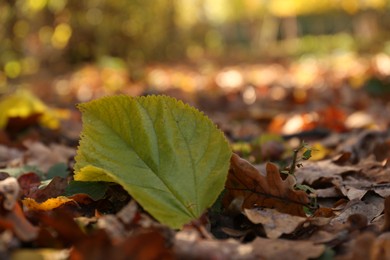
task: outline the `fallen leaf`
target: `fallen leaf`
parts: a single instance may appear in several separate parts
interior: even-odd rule
[[[35,192],[31,193],[29,197],[37,201],[38,202],[42,202],[48,200],[48,199],[57,197],[63,195],[68,184],[66,179],[58,176],[56,176],[50,181],[48,185],[35,191]]]
[[[59,209],[56,209],[51,211],[37,211],[33,212],[33,216],[41,223],[41,228],[44,230],[50,229],[50,235],[53,238],[49,240],[57,240],[62,244],[75,244],[82,240],[88,239],[88,236],[75,221],[72,215],[67,211]],[[49,241],[41,237],[39,242],[42,247],[46,247],[54,241]],[[39,234],[42,235],[42,232]]]
[[[250,244],[253,246],[256,257],[262,257],[266,259],[272,259],[295,260],[302,260],[315,259],[319,257],[324,253],[325,249],[325,245],[317,245],[310,241],[293,241],[281,239],[267,239],[258,237]]]
[[[10,162],[21,161],[23,157],[23,152],[20,150],[15,148],[11,148],[9,143],[7,146],[0,144],[0,164],[6,167],[9,167]],[[1,131],[0,130],[0,135],[1,135]],[[1,136],[0,137],[1,140]]]
[[[33,199],[31,198],[26,198],[22,200],[23,205],[27,207],[30,210],[41,210],[46,211],[54,209],[59,207],[64,204],[68,202],[74,202],[73,200],[66,197],[60,196],[61,197],[47,199],[47,200],[41,203],[39,203]]]
[[[243,244],[234,239],[227,239],[222,241],[218,240],[206,240],[204,239],[200,240],[197,235],[190,231],[180,231],[175,235],[174,244],[174,252],[178,259],[261,259],[268,259],[268,257],[261,258],[257,257],[253,254],[254,250],[253,246],[250,244]]]
[[[347,254],[339,257],[338,259],[343,260],[383,260],[390,259],[390,237],[388,232],[378,237],[373,233],[367,232],[361,234],[354,240],[350,243],[347,249]]]
[[[27,140],[22,143],[27,149],[25,156],[26,160],[26,164],[39,166],[39,169],[44,172],[48,172],[50,168],[59,163],[68,163],[69,159],[74,157],[77,151],[73,148],[58,144],[52,144],[48,146],[41,142],[35,141]]]
[[[83,131],[77,153],[74,180],[79,181],[102,181],[115,182],[121,185],[145,210],[162,223],[174,228],[180,228],[185,224],[199,217],[209,207],[213,204],[223,189],[227,173],[231,151],[225,136],[208,117],[196,109],[173,98],[165,96],[130,97],[122,95],[103,98],[80,105],[83,116]]]
[[[26,218],[20,205],[17,202],[11,210],[0,213],[0,227],[3,228],[12,230],[13,232],[20,240],[25,242],[34,240],[38,234],[38,229],[31,224]]]
[[[306,216],[303,207],[308,205],[309,201],[308,195],[305,192],[294,190],[293,185],[296,183],[292,176],[288,176],[286,180],[282,180],[278,168],[274,164],[268,163],[266,166],[267,173],[265,177],[251,164],[234,153],[231,159],[231,165],[229,170],[228,179],[225,185],[227,191],[223,199],[223,202],[226,209],[235,198],[242,198],[243,200],[242,208],[250,209],[256,207],[274,208],[281,212],[299,216]]]
[[[13,260],[38,259],[67,259],[68,254],[69,256],[69,251],[66,249],[49,249],[45,248],[47,249],[20,249],[13,252],[11,258]]]
[[[244,209],[244,213],[251,222],[255,224],[262,224],[266,233],[267,237],[272,239],[279,238],[283,234],[289,234],[295,231],[297,227],[306,221],[306,218],[278,212],[277,210],[265,208],[255,208],[253,209]]]
[[[129,237],[119,242],[113,243],[108,236],[103,230],[99,230],[88,236],[88,238],[77,242],[72,248],[69,259],[72,260],[97,259],[101,260],[108,259],[124,260],[129,259],[143,259],[147,260],[160,259],[165,260],[170,259],[174,259],[173,251],[168,242],[160,230],[150,228],[136,231]]]
[[[126,229],[124,225],[115,215],[109,214],[98,218],[96,225],[99,229],[105,230],[105,231],[112,241],[117,242],[123,239],[127,236],[128,231]]]
[[[0,115],[0,129],[7,127],[11,130],[18,130],[22,129],[27,126],[38,123],[44,126],[55,129],[59,127],[59,120],[56,116],[55,112],[49,108],[40,100],[30,92],[25,90],[19,90],[12,94],[7,96],[3,98],[0,102],[0,111],[3,111]]]
[[[342,196],[342,194],[339,189],[335,188],[337,187],[332,186],[332,187],[322,189],[318,189],[317,187],[316,192],[317,198],[337,198],[341,196]]]
[[[367,192],[367,190],[358,189],[353,187],[349,187],[346,194],[345,195],[349,198],[347,199],[351,200],[351,201],[356,199],[361,200]]]
[[[331,150],[330,150],[320,143],[318,142],[317,142],[310,146],[310,150],[312,150],[312,151],[310,159],[312,161],[317,161],[322,160],[328,156],[329,153],[330,155]]]
[[[21,189],[22,197],[30,197],[38,188],[41,183],[41,179],[36,173],[32,172],[28,173],[26,173],[18,177],[18,181]]]
[[[382,213],[384,208],[384,199],[380,197],[374,195],[366,197],[364,201],[356,200],[351,201],[347,203],[347,204],[340,214],[336,217],[332,219],[331,223],[337,222],[344,223],[347,221],[348,217],[354,214],[359,214],[363,215],[367,217],[368,221],[370,221],[375,217]]]
[[[117,214],[118,219],[120,219],[122,223],[123,223],[126,225],[130,224],[134,219],[136,216],[138,209],[137,203],[133,200],[131,200],[128,204],[121,209]]]
[[[349,135],[349,137],[341,143],[338,146],[337,150],[340,152],[347,152],[351,153],[351,161],[356,162],[360,161],[362,159],[366,158],[371,155],[374,155],[378,161],[382,160],[390,155],[389,135],[387,131],[368,130],[364,130],[353,135]]]
[[[389,232],[390,230],[390,196],[389,196],[385,198],[384,207],[384,215],[385,221],[383,226],[382,229],[383,232]]]
[[[316,162],[310,161],[306,161],[303,165],[303,167],[296,169],[295,174],[299,183],[306,183],[311,186],[315,181],[322,179],[326,179],[330,182],[335,179],[336,180],[341,180],[342,178],[341,174],[348,172],[354,171],[358,171],[360,169],[355,166],[341,166],[334,163],[330,160],[325,160]]]

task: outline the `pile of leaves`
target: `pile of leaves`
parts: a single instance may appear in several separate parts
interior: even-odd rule
[[[316,131],[274,135],[261,134],[262,138],[240,141],[228,122],[218,122],[225,133],[221,132],[208,117],[192,107],[167,96],[152,96],[132,98],[125,96],[105,98],[80,105],[81,112],[49,108],[33,96],[25,93],[17,93],[2,99],[0,121],[0,199],[0,254],[2,259],[21,259],[35,257],[44,257],[70,259],[176,259],[390,259],[390,176],[387,162],[390,155],[390,132],[368,128],[351,131],[338,125],[320,136]],[[297,141],[297,137],[306,137],[313,140],[307,144]],[[326,110],[330,117],[338,115],[337,111]],[[24,106],[16,105],[19,100]]]

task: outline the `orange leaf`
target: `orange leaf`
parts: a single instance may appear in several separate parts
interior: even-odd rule
[[[22,200],[23,205],[27,207],[30,210],[39,210],[46,211],[54,209],[59,207],[64,204],[68,202],[73,202],[73,200],[66,197],[61,196],[54,198],[50,198],[45,201],[41,203],[36,202],[34,199],[30,198],[26,198]]]
[[[299,191],[292,189],[295,183],[293,177],[289,176],[286,180],[282,180],[277,166],[269,162],[266,167],[267,173],[265,177],[251,164],[237,155],[233,153],[227,181],[225,185],[227,192],[223,200],[225,207],[228,207],[233,200],[237,198],[242,198],[243,200],[242,208],[252,208],[257,207],[274,208],[281,212],[299,216],[306,216],[303,207],[309,203],[308,195],[304,191]]]

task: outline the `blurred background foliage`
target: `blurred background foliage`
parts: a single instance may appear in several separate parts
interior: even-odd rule
[[[108,67],[119,67],[131,70],[155,62],[180,62],[199,63],[209,59],[231,64],[238,61],[254,61],[284,57],[299,57],[307,53],[318,55],[324,55],[335,52],[347,51],[365,54],[382,52],[390,54],[390,22],[390,3],[386,0],[191,0],[95,0],[86,1],[65,0],[2,0],[0,5],[0,90],[4,92],[8,83],[42,72],[55,74],[65,72],[85,63],[96,63]]]

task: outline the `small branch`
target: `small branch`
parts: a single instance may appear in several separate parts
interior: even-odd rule
[[[295,174],[297,159],[299,151],[304,147],[305,147],[305,145],[304,141],[301,141],[301,143],[298,148],[294,149],[293,152],[293,157],[289,172],[289,174],[293,175]]]

